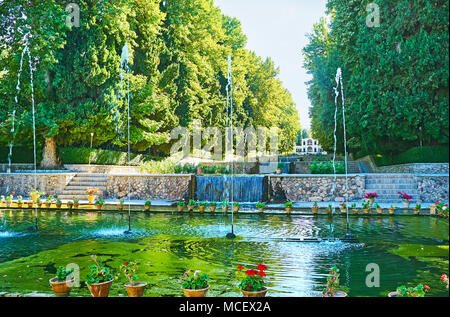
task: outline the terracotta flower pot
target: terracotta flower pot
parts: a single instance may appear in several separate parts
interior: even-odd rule
[[[376,209],[378,214],[382,214],[383,213],[383,209],[382,208],[378,208]]]
[[[395,214],[395,210],[396,212],[395,208],[389,208],[388,213],[389,211],[390,216],[391,215]]]
[[[369,207],[373,207],[372,206],[374,202],[374,198],[370,198],[372,199],[369,199]]]
[[[279,175],[281,174],[282,170],[279,168],[276,169],[276,174]]]
[[[245,291],[241,289],[241,291],[244,297],[265,297],[268,290],[264,287],[261,291],[253,292],[251,292]]]
[[[70,281],[68,281],[58,282],[56,277],[49,280],[50,283],[53,291],[56,297],[68,297],[72,289],[74,280]]]
[[[332,215],[332,209],[328,209],[327,207],[326,212],[330,215]]]
[[[96,204],[95,207],[99,210],[101,210],[103,208],[103,204]]]
[[[147,205],[145,205],[145,209],[146,211],[150,210],[151,206]]]
[[[128,295],[128,297],[143,297],[144,292],[147,285],[147,283],[142,282],[138,282],[133,285],[130,283],[126,283],[125,285]]]
[[[182,212],[184,208],[184,206],[177,206],[177,210],[180,212]]]
[[[370,209],[368,208],[364,208],[363,211],[364,214],[370,214]]]
[[[229,208],[227,205],[226,207],[222,207],[223,212],[227,213],[229,209]]]
[[[11,202],[6,202],[6,207],[11,207]]]
[[[195,207],[194,205],[188,205],[187,207],[188,211],[193,211]]]
[[[113,282],[113,280],[105,282],[102,283],[96,284],[87,285],[93,297],[108,297],[111,286]]]
[[[73,208],[76,209],[79,207],[79,204],[73,204]]]
[[[93,204],[95,199],[95,196],[93,195],[88,195],[87,198],[90,204]]]
[[[46,208],[50,208],[51,207],[51,203],[45,203],[44,206]]]
[[[352,213],[356,215],[357,213],[358,215],[358,209],[354,208],[356,209],[351,210],[354,212]]]
[[[40,208],[42,207],[42,203],[37,203],[37,207]]]
[[[23,204],[24,203],[17,203],[18,208],[22,208]]]
[[[319,208],[317,207],[312,207],[312,213],[314,214],[318,214]]]
[[[388,297],[399,297],[400,294],[397,292],[390,292],[388,295]]]
[[[118,208],[121,212],[124,208],[124,205],[123,204],[119,204],[118,207]]]
[[[32,208],[33,207],[33,203],[29,203],[27,204],[28,208]]]
[[[340,208],[342,214],[346,214],[347,211],[346,208]]]
[[[215,212],[216,210],[216,206],[209,206],[210,213],[211,212]]]
[[[198,208],[199,212],[204,212],[205,208],[205,206],[199,206]]]
[[[62,204],[56,204],[56,208],[61,208],[62,206]]]
[[[183,291],[186,297],[205,297],[206,294],[210,287],[209,285],[207,288],[203,289],[199,289],[195,290],[191,289],[183,289]]]
[[[264,208],[258,208],[259,213],[263,213],[264,212]]]
[[[430,204],[430,215],[435,215],[436,213],[436,205],[432,204],[431,206]]]
[[[333,296],[330,295],[332,294],[323,294],[323,297],[347,297],[348,296],[347,293],[346,293],[342,291],[336,291]]]
[[[238,213],[240,209],[240,207],[236,206],[233,207],[233,212]]]
[[[420,215],[420,209],[414,209],[414,214],[418,215],[419,213]]]
[[[292,207],[285,207],[285,212],[286,210],[287,214],[290,214],[292,211]]]

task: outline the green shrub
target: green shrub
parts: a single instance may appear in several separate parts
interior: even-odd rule
[[[332,161],[322,162],[314,161],[310,166],[311,175],[312,174],[334,174],[333,164]],[[335,162],[336,172],[336,174],[344,174],[345,172],[345,168],[344,164],[339,162]]]
[[[33,163],[34,161],[34,155],[33,150],[32,148],[20,147],[13,147],[12,155],[11,159],[12,163]],[[9,147],[4,147],[0,148],[0,163],[8,163],[8,161]],[[37,149],[37,162],[39,163],[42,159],[42,149]]]
[[[445,163],[449,162],[449,146],[424,146],[422,147],[415,147],[408,150],[400,154],[392,156],[386,155],[374,155],[374,160],[377,166],[383,166],[403,164],[414,163]]]
[[[91,164],[104,165],[128,165],[128,153],[124,152],[109,150],[100,149],[82,148],[60,148],[60,153],[61,161],[65,164],[89,164],[89,161]],[[131,153],[130,158],[130,165],[138,166],[143,163],[151,161],[155,159],[155,157],[148,155]]]
[[[151,161],[143,163],[140,164],[141,171],[144,171],[151,174],[171,174],[175,173],[175,168],[176,164],[173,159],[169,157],[161,161]]]

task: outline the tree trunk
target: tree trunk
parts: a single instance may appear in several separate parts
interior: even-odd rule
[[[45,138],[45,141],[43,153],[43,158],[40,164],[41,168],[49,169],[53,169],[61,167],[61,163],[57,153],[57,146],[55,141],[54,138]]]

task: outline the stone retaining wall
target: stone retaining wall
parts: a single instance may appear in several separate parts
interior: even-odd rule
[[[188,199],[191,193],[192,179],[192,175],[109,175],[107,177],[107,191],[108,197],[122,198],[127,195],[128,189],[128,176],[130,179],[130,193],[131,199],[144,200],[179,200]]]
[[[423,202],[436,202],[437,200],[447,202],[449,201],[449,176],[444,176],[422,175],[417,175],[416,178],[420,195],[420,200]]]
[[[1,173],[0,176],[0,190],[2,194],[7,194],[13,192],[17,195],[21,195],[26,199],[34,186],[34,173],[9,174]],[[37,173],[37,190],[42,191],[48,194],[58,194],[62,192],[64,188],[75,175],[75,173]],[[8,193],[6,192],[8,188]]]
[[[410,164],[405,164],[386,166],[376,167],[374,172],[379,173],[398,173],[421,174],[449,174],[449,163],[412,163]]]
[[[287,200],[294,201],[309,201],[328,202],[333,200],[338,201],[342,201],[345,193],[345,177],[341,176],[337,176],[337,182],[336,186],[338,194],[336,198],[334,198],[332,192],[334,181],[334,176],[316,176],[298,175],[294,176],[269,176],[270,201],[283,201]],[[349,175],[348,180],[348,193],[350,201],[360,200],[364,198],[365,190],[365,177],[362,175]]]

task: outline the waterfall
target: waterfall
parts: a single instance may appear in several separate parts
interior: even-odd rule
[[[222,201],[228,194],[228,188],[234,188],[234,194],[232,199],[241,202],[259,202],[260,200],[264,200],[264,182],[266,178],[263,176],[255,176],[234,176],[231,180],[220,176],[197,176],[196,179],[197,186],[196,193],[198,201],[216,201],[214,202]]]

